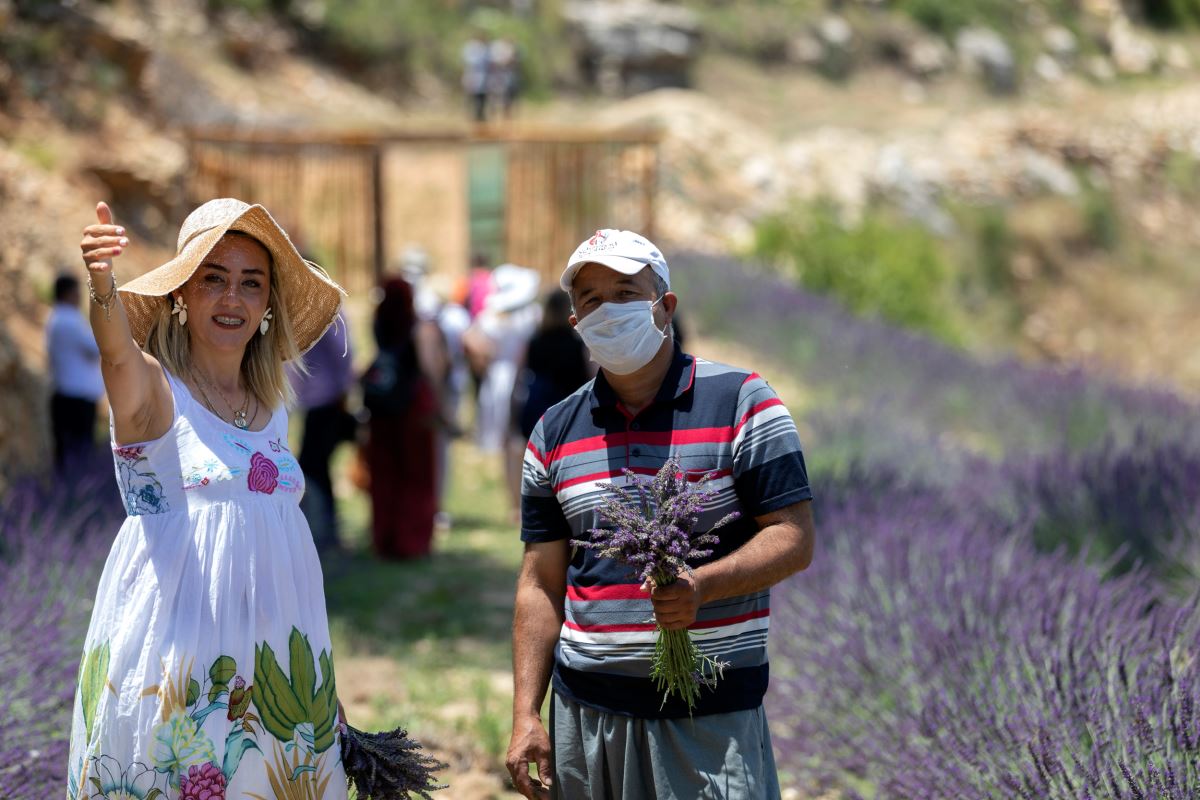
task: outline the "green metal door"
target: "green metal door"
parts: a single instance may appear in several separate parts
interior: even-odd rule
[[[506,174],[507,162],[505,145],[494,143],[470,144],[467,163],[470,247],[471,254],[482,253],[492,266],[505,261],[505,222]]]

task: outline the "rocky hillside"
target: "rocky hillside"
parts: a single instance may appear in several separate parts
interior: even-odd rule
[[[183,214],[184,126],[214,124],[299,128],[461,124],[457,54],[470,29],[511,37],[523,51],[529,99],[520,109],[521,120],[601,126],[651,122],[664,130],[659,236],[676,247],[746,252],[763,217],[831,199],[849,221],[882,204],[951,243],[963,234],[962,207],[1003,208],[1014,245],[1004,261],[1017,321],[994,346],[1014,346],[1031,357],[1092,362],[1134,379],[1167,380],[1200,392],[1200,367],[1188,346],[1198,283],[1191,265],[1200,242],[1189,218],[1200,191],[1200,90],[1194,89],[1197,38],[1169,27],[1154,2],[983,0],[950,4],[884,0],[649,4],[638,2],[463,3],[456,15],[434,0],[409,5],[402,20],[385,8],[365,23],[348,1],[82,0],[70,5],[39,0],[0,0],[0,210],[8,233],[0,251],[0,451],[9,463],[32,469],[44,458],[42,407],[40,328],[49,287],[58,269],[77,269],[76,242],[96,197],[116,198],[139,242],[126,258],[130,272],[159,263],[173,244],[172,224]],[[1105,212],[1120,223],[1120,244],[1097,249],[1094,228]],[[387,42],[380,30],[405,31]]]

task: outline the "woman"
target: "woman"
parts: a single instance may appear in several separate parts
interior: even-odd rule
[[[314,343],[334,320],[344,293],[319,267],[306,262],[264,207],[221,198],[201,205],[183,222],[174,259],[118,289],[111,263],[130,243],[104,203],[97,205],[98,224],[87,227],[81,246],[89,274],[92,321],[111,409],[111,434],[117,479],[128,514],[105,564],[85,645],[72,728],[68,789],[70,798],[346,798],[346,784],[339,751],[339,716],[320,566],[308,527],[298,505],[305,481],[287,442],[286,403],[291,392],[282,367]]]
[[[366,454],[370,477],[373,543],[378,556],[393,560],[420,558],[430,553],[437,503],[437,473],[435,438],[438,422],[439,399],[435,389],[444,383],[445,359],[438,355],[438,331],[435,322],[418,320],[414,310],[414,295],[410,283],[395,277],[382,285],[383,296],[376,310],[373,328],[379,354],[363,377],[363,401],[370,414]]]
[[[546,295],[543,303],[541,321],[537,331],[529,341],[522,359],[512,393],[511,429],[507,443],[506,478],[513,521],[519,521],[523,461],[528,442],[536,424],[548,409],[568,396],[594,376],[587,352],[581,338],[570,325],[571,303],[568,293],[555,290]]]

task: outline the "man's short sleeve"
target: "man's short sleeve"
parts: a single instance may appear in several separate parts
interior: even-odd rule
[[[536,425],[531,435],[524,455],[521,494],[521,539],[525,542],[547,542],[570,538],[571,532],[548,475],[549,454],[545,445],[543,418]]]
[[[752,516],[758,516],[813,498],[798,434],[792,417],[774,391],[760,375],[752,374],[741,385],[738,396],[733,445],[733,474],[737,493],[746,511]]]

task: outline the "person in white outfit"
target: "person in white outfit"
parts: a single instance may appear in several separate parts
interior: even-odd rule
[[[507,438],[511,409],[511,396],[517,373],[527,344],[540,323],[542,307],[537,302],[540,283],[540,276],[533,270],[511,264],[502,264],[493,271],[495,289],[489,296],[482,311],[468,331],[465,344],[468,349],[482,354],[487,365],[478,398],[477,445],[486,452],[501,452]]]
[[[229,198],[207,202],[186,217],[173,260],[118,288],[111,263],[130,243],[103,202],[81,243],[92,301],[91,316],[111,410],[111,441],[118,485],[127,513],[101,576],[84,650],[72,721],[68,776],[69,798],[169,798],[300,797],[345,800],[348,791],[340,754],[341,723],[320,564],[299,502],[305,479],[288,444],[287,404],[291,392],[283,364],[299,357],[335,321],[344,292],[320,267],[305,261],[266,209]]]
[[[104,392],[100,368],[100,353],[90,327],[79,310],[80,296],[80,281],[72,275],[62,275],[56,279],[54,287],[54,305],[46,324],[46,348],[48,369],[52,385],[50,408],[56,468],[65,469],[74,459],[87,458],[94,450],[97,404]]]

